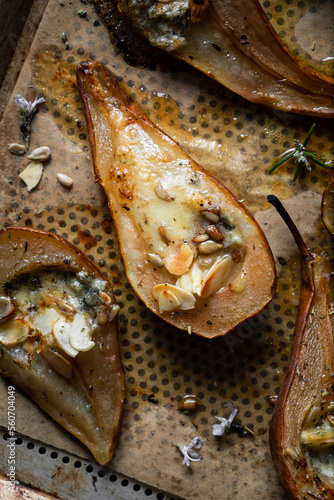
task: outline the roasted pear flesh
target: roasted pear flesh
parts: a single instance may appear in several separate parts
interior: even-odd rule
[[[113,292],[108,281],[82,252],[62,238],[52,233],[25,228],[8,227],[0,232],[0,369],[3,376],[11,379],[12,383],[28,395],[53,418],[89,448],[97,462],[104,464],[110,460],[115,447],[122,412],[124,396],[124,374],[119,355],[118,338],[116,319],[119,307],[115,303]]]
[[[225,334],[246,319],[260,311],[272,298],[275,286],[275,270],[271,252],[262,231],[244,206],[219,182],[190,158],[175,142],[148,119],[137,105],[100,63],[81,63],[77,70],[78,87],[82,98],[87,119],[95,174],[107,195],[128,279],[136,293],[151,310],[178,328],[210,338]]]
[[[333,265],[323,257],[310,253],[293,223],[277,199],[271,197],[270,201],[274,204],[288,224],[297,243],[302,257],[302,284],[299,307],[289,367],[275,407],[270,429],[270,443],[273,460],[282,483],[291,499],[317,498],[322,500],[334,498],[334,455],[333,451],[334,441],[334,358],[333,325],[334,300]]]

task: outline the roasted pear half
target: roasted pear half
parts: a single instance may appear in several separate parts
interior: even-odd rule
[[[124,376],[119,354],[118,337],[116,318],[118,310],[110,284],[102,274],[82,252],[62,238],[52,233],[25,228],[8,227],[0,232],[0,369],[4,377],[9,377],[14,385],[30,396],[47,413],[89,448],[97,462],[104,464],[110,460],[115,446],[122,412],[124,395]]]
[[[322,219],[326,228],[334,238],[334,174],[329,180],[325,190],[323,194],[321,211],[322,213]]]
[[[300,251],[302,259],[302,285],[299,306],[289,367],[275,407],[270,428],[270,443],[273,460],[281,481],[287,492],[290,499],[299,500],[314,498],[321,500],[334,499],[334,341],[333,337],[334,289],[333,266],[327,259],[309,252],[296,227],[277,198],[270,195],[269,200],[278,210],[290,228]]]
[[[333,78],[322,74],[306,66],[296,59],[273,29],[263,10],[259,0],[151,0],[143,2],[132,0],[116,0],[119,12],[138,32],[149,40],[152,45],[159,47],[203,72],[246,99],[284,111],[316,116],[330,117],[334,115]]]
[[[272,298],[275,286],[275,267],[270,249],[262,231],[249,213],[225,187],[197,164],[168,136],[151,122],[131,98],[100,63],[81,63],[77,70],[78,86],[83,102],[88,124],[95,175],[107,194],[128,279],[136,293],[151,310],[178,328],[210,338],[225,334],[246,319],[260,311]]]

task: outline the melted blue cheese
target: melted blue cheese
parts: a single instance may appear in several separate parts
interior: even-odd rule
[[[46,270],[27,277],[12,285],[10,293],[16,304],[16,313],[14,317],[0,325],[0,342],[12,346],[22,342],[29,337],[40,337],[47,345],[57,345],[73,358],[81,351],[87,351],[95,345],[93,339],[94,332],[98,329],[109,306],[113,307],[110,297],[104,292],[106,282],[86,272],[80,272],[76,275],[65,273],[55,270]]]

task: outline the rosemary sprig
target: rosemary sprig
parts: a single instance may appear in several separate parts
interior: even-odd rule
[[[327,169],[334,169],[334,166],[316,159],[317,153],[313,152],[306,151],[306,147],[315,128],[316,124],[314,123],[310,129],[303,142],[304,143],[300,143],[298,139],[294,139],[295,147],[290,149],[286,151],[286,155],[277,162],[273,166],[269,171],[269,175],[272,173],[284,163],[294,157],[297,165],[294,174],[293,180],[295,181],[299,175],[300,171],[303,166],[309,170],[313,169],[310,162],[316,163],[315,164]]]
[[[29,101],[19,94],[15,96],[15,102],[20,108],[20,130],[26,143],[27,150],[28,149],[31,130],[31,126],[33,118],[37,110],[37,106],[45,101],[44,97],[38,98],[37,90],[31,86],[27,88],[31,88],[35,90],[36,96],[34,102]]]

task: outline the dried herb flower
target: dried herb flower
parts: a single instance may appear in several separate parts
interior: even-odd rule
[[[213,426],[212,434],[215,436],[220,436],[224,434],[224,432],[229,433],[231,430],[231,425],[237,414],[239,410],[238,408],[234,406],[232,402],[230,403],[226,403],[225,407],[226,406],[229,406],[231,409],[231,413],[228,419],[221,417],[216,416],[215,418],[220,422],[219,424],[215,423]]]
[[[36,89],[32,86],[27,88],[34,88],[36,95],[34,102],[29,101],[20,94],[15,96],[15,102],[20,108],[20,131],[22,132],[24,140],[28,149],[31,130],[31,126],[33,118],[37,110],[38,105],[45,102],[44,97],[38,98],[38,94]]]
[[[183,444],[177,445],[177,446],[183,455],[183,460],[182,465],[186,465],[188,467],[190,466],[190,462],[193,461],[199,461],[202,459],[196,450],[199,450],[201,447],[203,442],[201,438],[199,437],[195,437],[195,439],[194,437],[188,446],[187,446]]]

